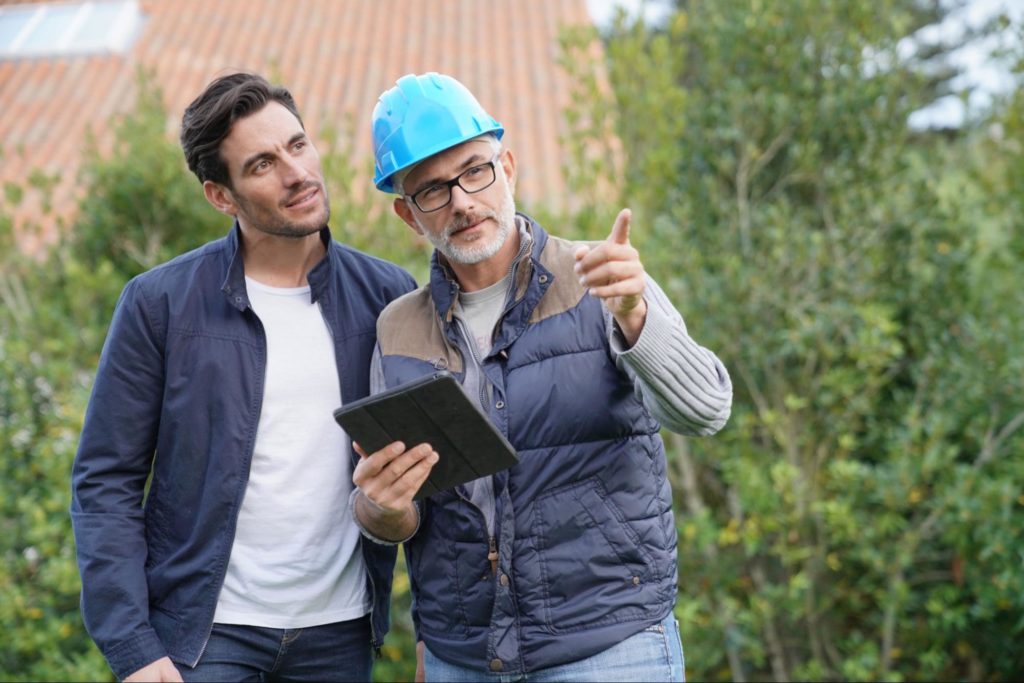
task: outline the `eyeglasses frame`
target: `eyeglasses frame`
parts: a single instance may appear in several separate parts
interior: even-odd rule
[[[412,194],[403,194],[403,196],[411,200],[418,210],[423,213],[433,213],[446,207],[452,202],[452,190],[456,185],[467,194],[476,194],[492,186],[497,181],[497,171],[496,164],[503,152],[499,150],[489,161],[469,167],[450,180],[433,183]],[[420,206],[417,196],[430,189],[443,184],[448,189],[448,200],[443,204],[433,209],[425,209]],[[460,182],[463,176],[469,172],[488,165],[492,172],[492,180],[486,185],[474,190],[468,190]]]

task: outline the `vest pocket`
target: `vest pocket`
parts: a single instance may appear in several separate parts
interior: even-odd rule
[[[636,619],[645,615],[644,588],[651,577],[652,560],[636,534],[597,478],[590,479],[541,495],[535,503],[532,522],[539,562],[547,627],[556,632]]]
[[[427,503],[429,521],[409,544],[410,577],[415,579],[416,594],[415,598],[421,627],[432,634],[456,635],[466,637],[487,627],[491,619],[491,607],[493,603],[494,582],[490,574],[486,540],[481,541],[477,534],[465,533],[469,528],[469,520],[462,513],[467,508],[451,491],[432,496],[446,503]]]

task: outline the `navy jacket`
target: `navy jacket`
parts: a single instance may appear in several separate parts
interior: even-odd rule
[[[515,286],[481,369],[491,389],[487,409],[492,420],[518,450],[520,464],[494,476],[495,538],[488,537],[484,516],[465,487],[431,496],[422,507],[421,528],[405,545],[413,592],[417,632],[434,654],[461,666],[512,675],[560,665],[594,655],[662,620],[672,609],[677,591],[676,536],[660,426],[635,393],[632,381],[618,370],[612,356],[601,301],[587,295],[573,271],[573,243],[549,236],[532,222],[533,251],[522,260],[513,275]],[[379,321],[380,360],[386,384],[392,386],[443,367],[461,377],[472,357],[452,315],[458,285],[435,257],[430,284],[392,303]],[[495,572],[488,555],[498,552]]]
[[[104,346],[73,470],[71,513],[82,580],[82,612],[86,627],[119,678],[163,656],[192,667],[198,662],[211,632],[214,612],[231,551],[238,512],[246,486],[262,402],[266,359],[266,338],[261,323],[248,305],[237,224],[228,236],[180,256],[131,280],[123,290]],[[341,389],[340,403],[361,398],[369,393],[368,369],[376,340],[375,319],[388,302],[415,287],[415,281],[401,268],[334,242],[326,228],[320,233],[328,254],[307,274],[312,294],[333,336]],[[373,603],[373,647],[378,648],[387,630],[394,550],[366,542],[362,546]]]

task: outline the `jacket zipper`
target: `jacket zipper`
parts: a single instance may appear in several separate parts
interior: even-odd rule
[[[374,653],[374,659],[382,659],[382,652],[380,644],[378,644],[373,616],[377,589],[370,569],[366,566],[365,571],[371,587],[371,600],[369,618],[369,623],[371,635],[371,647]],[[359,552],[362,553],[362,544],[364,540],[360,535],[360,541]]]
[[[201,660],[212,636],[212,632],[214,623],[212,617],[207,631],[198,655],[192,664],[194,668]],[[268,352],[267,347],[266,334],[261,321],[249,305],[246,310],[251,311],[253,316],[257,322],[262,337],[264,354]],[[266,371],[266,357],[264,357],[263,372],[263,378],[261,382],[261,391],[265,391]],[[224,572],[221,576],[220,581],[220,585],[222,589],[230,557],[230,550],[229,557],[224,566]],[[256,424],[258,428],[259,421],[262,410],[262,399],[256,417]],[[252,450],[255,446],[255,433],[249,455],[250,467],[251,469]],[[237,528],[237,521],[238,511],[235,512],[235,523]],[[234,534],[232,534],[232,544],[233,546]],[[214,614],[216,610],[216,602],[214,608]]]
[[[369,622],[371,637],[371,647],[374,653],[375,659],[380,659],[382,656],[381,648],[377,641],[377,636],[374,623],[373,615],[376,598],[377,588],[370,570],[366,565],[364,569],[371,588]],[[341,393],[341,377],[340,360],[337,356],[337,344],[334,332],[329,320],[324,311],[322,301],[317,301],[317,305],[325,324],[332,339],[332,346],[335,350],[336,373],[339,375],[339,394]],[[362,553],[362,547],[363,539],[360,533],[359,546],[357,552]],[[339,395],[339,400],[344,404],[344,397]],[[364,565],[367,564],[364,557]]]
[[[488,404],[486,393],[486,389],[487,379],[483,371],[482,361],[479,357],[475,342],[470,335],[465,323],[461,317],[456,318],[458,328],[465,342],[472,360],[478,371],[478,393],[479,403],[482,409],[487,410]]]
[[[488,403],[486,393],[487,378],[483,371],[483,360],[479,357],[476,345],[463,319],[458,316],[457,320],[457,327],[465,342],[471,357],[477,367],[479,376],[478,391],[480,402],[480,406],[486,410]],[[501,315],[498,319],[499,325],[514,303],[516,285],[515,278],[520,262],[532,243],[524,240],[521,245],[518,253],[510,267],[507,274],[509,278],[509,286],[504,307]],[[455,282],[456,296],[461,289],[457,282]],[[494,330],[492,329],[492,341],[494,336]]]

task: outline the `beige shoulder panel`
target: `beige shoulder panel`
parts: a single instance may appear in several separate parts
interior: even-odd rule
[[[577,306],[587,290],[579,282],[579,278],[573,270],[575,263],[573,253],[578,246],[590,243],[580,242],[573,242],[560,238],[550,236],[541,256],[541,265],[553,275],[554,281],[531,316],[530,321],[532,323],[557,315]]]
[[[458,351],[450,346],[445,338],[426,285],[391,302],[381,313],[377,322],[378,341],[383,356],[396,355],[414,358],[430,362],[440,369],[447,369],[454,372],[462,372],[462,358]]]

